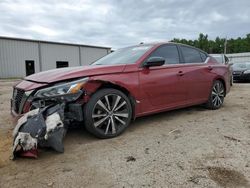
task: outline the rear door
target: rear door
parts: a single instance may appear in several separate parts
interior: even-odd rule
[[[206,101],[208,98],[210,92],[212,81],[212,74],[211,72],[212,68],[206,61],[208,57],[207,54],[197,49],[191,47],[180,45],[179,47],[183,57],[185,64],[183,68],[184,68],[184,74],[182,77],[183,81],[187,87],[187,103],[198,103],[202,101]]]
[[[153,57],[163,57],[165,60],[165,65],[156,67],[144,68],[140,68],[139,75],[141,99],[142,111],[153,111],[161,109],[172,108],[170,107],[178,106],[185,103],[186,99],[186,90],[185,86],[181,80],[182,72],[182,67],[180,67],[180,58],[177,46],[173,44],[167,44],[159,47],[153,52],[149,56],[148,58]]]

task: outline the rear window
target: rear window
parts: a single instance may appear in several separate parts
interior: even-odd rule
[[[182,51],[182,53],[184,57],[185,63],[199,63],[203,62],[200,52],[201,51],[196,50],[196,49],[184,46],[180,46],[180,47]]]

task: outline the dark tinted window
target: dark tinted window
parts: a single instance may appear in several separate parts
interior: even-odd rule
[[[56,64],[56,68],[62,68],[70,66],[68,65],[70,64],[66,61],[57,61]]]
[[[176,46],[174,45],[166,45],[162,46],[156,49],[150,56],[151,57],[162,57],[167,61],[164,63],[169,64],[178,64],[179,62],[179,54]]]
[[[207,56],[205,53],[201,52],[200,51],[200,55],[203,62],[206,60]]]
[[[196,49],[184,46],[180,46],[180,47],[182,51],[182,53],[184,57],[185,63],[200,63],[204,61],[201,58],[200,51],[196,50]]]

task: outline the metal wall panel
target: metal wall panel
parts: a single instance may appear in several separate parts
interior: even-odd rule
[[[80,65],[79,58],[79,47],[75,46],[67,45],[54,44],[46,43],[40,43],[41,45],[41,55],[42,67],[42,71],[48,70],[56,68],[56,61],[65,61],[69,62],[69,67],[78,66]]]
[[[26,76],[25,61],[26,60],[34,60],[35,64],[35,72],[39,72],[40,71],[39,66],[38,43],[34,42],[28,42],[24,41],[12,40],[0,39],[0,78],[18,77],[22,77]]]
[[[67,61],[70,67],[74,66],[87,65],[96,60],[108,54],[110,49],[110,48],[90,46],[79,45],[42,41],[38,41],[34,40],[9,38],[4,37],[0,37],[0,78],[21,77],[26,77],[26,69],[25,60],[33,60],[35,63],[35,73],[56,68],[56,61]]]
[[[80,47],[81,55],[81,59],[82,65],[88,65],[98,59],[108,54],[108,49],[97,48],[87,47]]]
[[[239,63],[250,62],[250,52],[248,53],[240,53],[230,54],[226,54],[226,55],[230,60],[232,63]]]

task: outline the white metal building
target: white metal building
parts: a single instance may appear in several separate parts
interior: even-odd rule
[[[250,62],[250,52],[245,52],[247,53],[242,53],[226,54],[226,55],[230,60],[230,62],[235,63],[239,63]]]
[[[42,71],[53,69],[55,68],[68,67],[87,65],[109,53],[111,49],[110,47],[93,46],[87,45],[76,44],[56,42],[35,40],[27,39],[4,37],[0,37],[0,78],[21,77]]]

